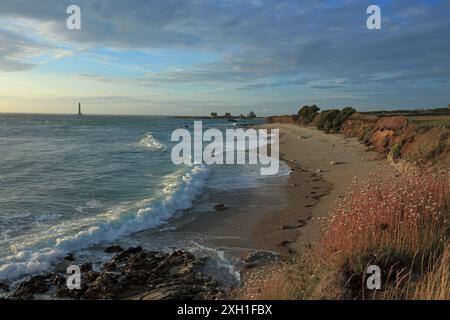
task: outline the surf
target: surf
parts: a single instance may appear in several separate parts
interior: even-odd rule
[[[10,254],[0,258],[0,279],[14,279],[29,274],[33,274],[49,270],[56,261],[71,252],[104,243],[108,243],[130,235],[137,232],[157,227],[169,222],[178,212],[191,208],[195,197],[200,193],[209,175],[209,170],[203,165],[180,168],[173,173],[166,176],[161,183],[162,194],[159,199],[151,198],[142,200],[134,204],[119,206],[103,214],[64,222],[32,236],[28,235],[9,239],[10,247]]]

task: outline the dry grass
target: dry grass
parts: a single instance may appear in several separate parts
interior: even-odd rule
[[[419,126],[427,126],[431,127],[442,126],[450,126],[450,116],[415,116],[407,118],[413,123]]]
[[[442,254],[439,258],[436,263],[431,266],[432,268],[416,285],[415,289],[411,296],[413,299],[424,300],[450,300],[450,281],[449,277],[450,273],[450,245],[448,242]]]
[[[332,212],[322,239],[316,247],[299,261],[282,267],[263,284],[256,285],[257,293],[245,298],[296,299],[450,299],[449,263],[450,255],[449,228],[450,202],[450,176],[446,174],[416,173],[387,178],[375,177],[342,200]],[[369,265],[378,265],[382,271],[382,289],[371,291],[366,288],[366,270]]]

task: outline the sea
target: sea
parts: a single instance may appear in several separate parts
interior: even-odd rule
[[[0,281],[12,282],[37,274],[54,270],[69,252],[87,261],[96,261],[100,264],[109,257],[102,252],[106,245],[120,243],[123,247],[139,245],[158,251],[169,251],[177,248],[194,251],[199,254],[210,255],[211,249],[207,244],[194,241],[183,236],[177,237],[175,220],[181,216],[189,216],[193,210],[204,210],[214,215],[213,204],[207,202],[202,195],[205,191],[257,188],[271,177],[261,176],[258,165],[174,165],[171,159],[171,149],[177,143],[170,141],[173,130],[180,128],[192,129],[194,119],[156,116],[140,116],[0,114]],[[203,128],[217,128],[223,130],[237,126],[262,123],[263,119],[245,120],[239,124],[220,119],[203,120]],[[223,253],[215,252],[217,265],[233,276],[238,276],[232,260],[228,261]],[[150,230],[171,230],[170,237],[152,237],[138,236],[141,232]],[[289,168],[282,164],[278,175],[288,175]]]

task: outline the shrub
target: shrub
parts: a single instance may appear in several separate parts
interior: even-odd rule
[[[301,118],[301,122],[304,124],[308,124],[312,122],[317,115],[320,108],[315,105],[308,106],[306,105],[299,110],[298,115],[300,115]]]
[[[401,143],[397,143],[399,144],[396,144],[392,147],[390,151],[393,158],[395,159],[399,159],[401,154]]]
[[[335,133],[340,131],[344,123],[352,114],[356,112],[353,108],[348,107],[341,110],[335,109],[327,110],[320,113],[317,127],[322,130],[328,133]]]
[[[318,123],[317,125],[318,129],[323,130],[328,133],[333,132],[335,132],[334,127],[334,122],[335,118],[339,115],[340,111],[336,109],[331,109],[333,110],[327,110],[320,113]]]
[[[333,127],[336,132],[340,131],[344,123],[348,118],[349,117],[356,112],[356,110],[350,107],[345,107],[347,108],[342,109],[339,113],[334,120]]]

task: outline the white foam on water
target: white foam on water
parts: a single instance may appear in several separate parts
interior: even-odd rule
[[[229,275],[230,275],[239,283],[241,280],[241,275],[237,267],[233,262],[226,258],[225,251],[214,248],[211,248],[201,244],[195,241],[191,241],[193,245],[202,251],[207,251],[211,252],[216,256],[216,260],[217,266],[225,269]]]
[[[139,145],[149,149],[152,150],[161,150],[166,149],[166,146],[159,140],[150,133],[146,133],[144,137],[140,140]]]
[[[161,185],[162,193],[160,199],[146,199],[134,204],[117,207],[103,214],[64,222],[40,232],[6,240],[10,247],[10,255],[0,257],[0,279],[13,279],[30,274],[42,272],[50,269],[53,263],[70,252],[103,243],[111,242],[134,233],[159,226],[169,221],[177,212],[191,208],[194,197],[200,193],[209,174],[206,166],[183,167],[174,173],[166,176]]]
[[[86,202],[85,206],[77,206],[75,210],[80,213],[84,213],[85,209],[97,209],[102,207],[103,206],[101,202],[95,199],[93,199],[91,200]]]

